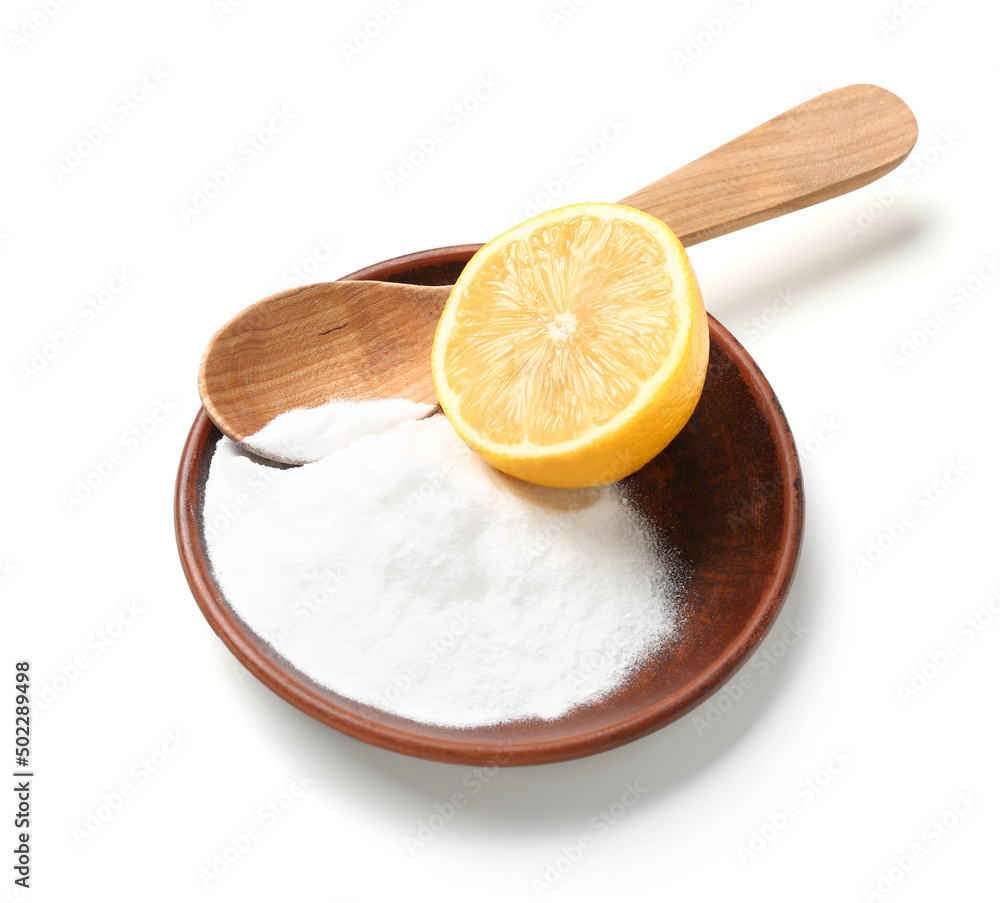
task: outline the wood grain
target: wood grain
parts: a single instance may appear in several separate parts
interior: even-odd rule
[[[763,124],[624,199],[622,204],[644,210],[664,220],[686,245],[691,245],[806,207],[862,187],[892,170],[906,158],[917,139],[917,123],[908,106],[893,93],[872,85],[853,85],[819,95]]]
[[[403,285],[380,282],[343,281],[310,285],[279,293],[249,307],[223,327],[210,342],[200,364],[199,387],[204,406],[215,423],[236,442],[255,433],[277,415],[293,408],[318,406],[334,398],[368,399],[401,398],[437,404],[429,366],[429,352],[439,315],[452,287]]]

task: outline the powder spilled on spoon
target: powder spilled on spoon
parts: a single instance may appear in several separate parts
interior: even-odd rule
[[[425,724],[476,727],[523,719],[553,719],[615,691],[673,634],[678,618],[681,574],[618,485],[570,491],[530,485],[497,472],[467,448],[442,414],[385,425],[384,409],[355,402],[350,428],[357,437],[313,463],[295,468],[273,467],[223,437],[216,446],[205,491],[203,525],[213,573],[227,601],[248,626],[299,670],[337,694]],[[295,426],[282,437],[305,446],[330,424],[330,409],[296,411]]]
[[[311,463],[345,447],[362,436],[382,431],[406,420],[419,420],[434,411],[434,405],[416,403],[402,399],[384,399],[361,402],[336,399],[315,408],[299,408],[284,412],[272,420],[254,435],[244,438],[242,445],[251,451],[272,459],[292,463]]]

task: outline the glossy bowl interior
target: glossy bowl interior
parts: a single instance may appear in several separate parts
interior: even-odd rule
[[[635,678],[613,695],[554,720],[507,723],[487,728],[455,729],[420,724],[344,698],[312,681],[247,628],[218,590],[207,560],[200,514],[211,455],[221,435],[202,408],[184,446],[176,487],[175,516],[179,553],[192,593],[210,625],[244,666],[273,691],[317,720],[366,742],[414,756],[454,763],[520,765],[554,762],[601,752],[651,733],[703,702],[750,656],[772,624],[789,589],[800,550],[803,519],[802,475],[789,427],[773,391],[751,357],[723,326],[710,317],[711,353],[705,388],[697,409],[684,430],[661,455],[628,480],[634,498],[666,543],[679,552],[691,575],[679,635],[647,661]],[[425,284],[453,283],[478,245],[427,250],[374,265],[347,277]]]

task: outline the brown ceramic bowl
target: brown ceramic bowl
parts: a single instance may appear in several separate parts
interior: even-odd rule
[[[706,700],[747,660],[773,623],[790,586],[800,549],[803,520],[801,473],[793,439],[779,403],[755,362],[724,327],[710,317],[711,349],[707,380],[698,406],[687,426],[663,453],[627,481],[649,521],[679,549],[691,572],[679,636],[646,663],[634,680],[616,694],[551,721],[516,722],[487,728],[457,729],[425,725],[344,698],[309,679],[247,628],[222,596],[207,561],[200,517],[204,486],[214,448],[221,435],[203,409],[198,413],[184,448],[176,486],[175,515],[180,556],[191,590],[209,624],[244,666],[273,691],[309,715],[357,739],[406,754],[447,762],[484,765],[527,765],[561,761],[609,750],[657,730]],[[425,284],[452,284],[479,245],[425,251],[377,264],[347,277]]]

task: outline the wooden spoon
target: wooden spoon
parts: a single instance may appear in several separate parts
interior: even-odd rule
[[[275,294],[245,309],[219,330],[208,345],[201,362],[198,387],[208,416],[225,435],[240,443],[285,410],[321,405],[335,398],[351,400],[394,398],[437,404],[430,371],[430,351],[437,322],[452,286],[422,286],[381,282],[343,281],[303,286]],[[620,201],[625,204],[662,218],[687,246],[832,198],[868,184],[901,164],[915,144],[918,126],[910,109],[894,94],[872,85],[855,85],[828,92],[791,109]]]

